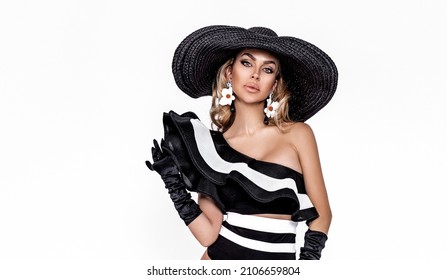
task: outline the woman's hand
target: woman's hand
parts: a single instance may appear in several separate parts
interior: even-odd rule
[[[154,142],[154,147],[152,147],[152,156],[154,163],[146,160],[146,164],[149,169],[159,173],[167,188],[176,210],[183,221],[188,225],[198,217],[202,212],[197,203],[191,198],[191,194],[186,190],[186,186],[182,180],[178,169],[172,157],[164,153],[155,139]],[[163,146],[163,139],[160,144]]]

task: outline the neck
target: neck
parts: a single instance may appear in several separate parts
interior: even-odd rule
[[[241,102],[235,102],[235,108],[236,114],[234,122],[231,127],[232,134],[239,134],[252,135],[261,128],[265,127],[264,120],[265,116],[263,110],[264,110],[264,106],[263,102],[255,104],[245,104]]]

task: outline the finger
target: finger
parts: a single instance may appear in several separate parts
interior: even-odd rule
[[[161,149],[157,141],[157,140],[154,139],[153,142],[155,148],[159,151],[161,151]]]
[[[153,166],[150,161],[145,161],[145,162],[147,166],[150,170],[154,171]]]
[[[162,158],[160,150],[157,149],[153,147],[151,148],[152,152],[152,158],[154,162],[160,160]]]
[[[152,149],[152,153],[154,161],[155,161],[159,160],[163,158],[163,153],[157,141],[157,140],[154,139],[153,142],[154,147]]]

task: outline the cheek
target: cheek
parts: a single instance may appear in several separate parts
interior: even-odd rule
[[[239,86],[243,84],[248,80],[250,76],[248,75],[247,75],[246,71],[233,71],[232,76],[232,80],[233,86]]]
[[[237,80],[243,79],[250,75],[250,71],[249,73],[248,68],[242,67],[235,67],[233,68],[233,72],[232,74],[233,78],[239,79]]]
[[[272,76],[267,76],[269,77],[265,77],[264,81],[263,86],[264,89],[269,91],[270,92],[273,88],[275,84],[276,80],[277,79],[270,77]]]

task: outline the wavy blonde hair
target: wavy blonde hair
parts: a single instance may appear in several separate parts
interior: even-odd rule
[[[226,74],[227,69],[233,65],[235,58],[231,58],[224,63],[218,70],[216,77],[213,84],[212,95],[212,102],[210,110],[210,115],[212,123],[216,126],[219,131],[224,132],[233,124],[236,112],[232,113],[230,110],[230,106],[223,106],[219,105],[219,100],[222,96],[222,91],[226,86],[227,83]],[[272,99],[279,102],[279,104],[276,115],[272,118],[269,119],[268,125],[276,125],[278,128],[283,129],[283,124],[293,122],[289,116],[289,106],[288,101],[291,94],[288,90],[286,83],[279,72],[276,77],[277,85],[273,93]]]

